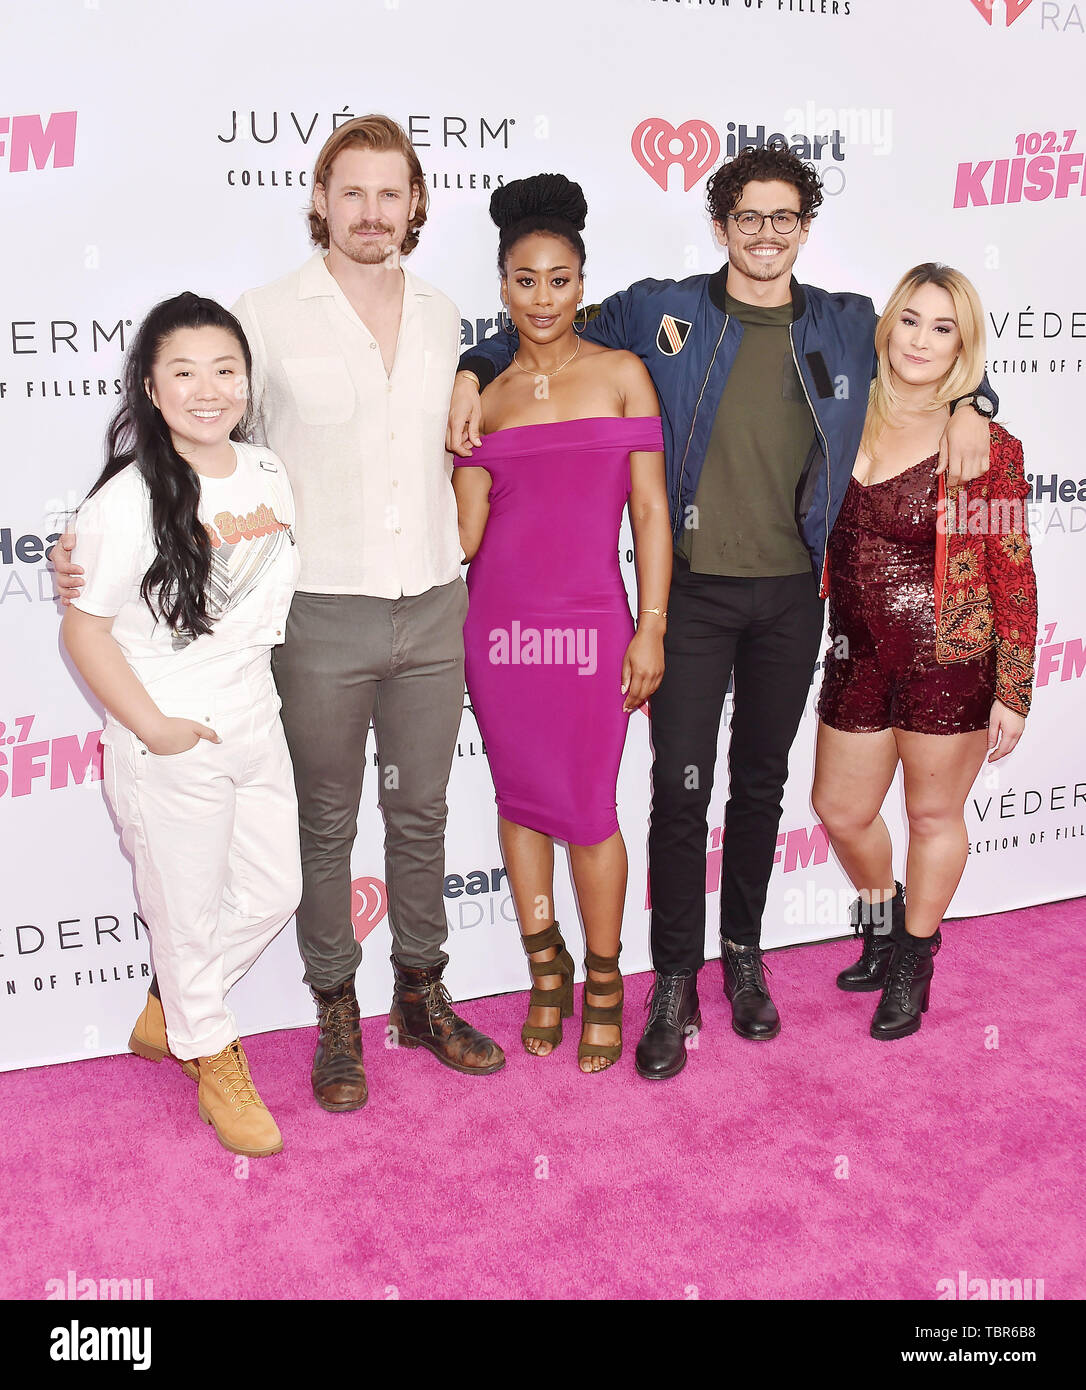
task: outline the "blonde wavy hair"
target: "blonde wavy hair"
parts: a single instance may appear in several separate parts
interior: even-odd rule
[[[353,119],[336,129],[325,143],[317,157],[313,174],[313,185],[326,186],[331,168],[337,155],[346,149],[362,149],[380,152],[390,151],[402,154],[407,164],[411,187],[419,195],[415,213],[410,222],[400,252],[407,256],[418,245],[419,234],[427,219],[429,199],[427,187],[421,164],[406,131],[395,121],[384,115],[373,114]],[[307,215],[310,239],[315,246],[328,250],[329,242],[327,223],[311,203]]]
[[[909,270],[894,289],[876,327],[875,340],[878,369],[870,389],[869,402],[861,444],[862,451],[873,459],[880,437],[902,404],[893,384],[893,372],[889,361],[888,346],[891,333],[918,288],[931,283],[947,291],[952,300],[961,342],[960,350],[950,370],[938,385],[930,409],[936,410],[976,390],[985,375],[986,339],[982,305],[975,287],[962,273],[948,266],[928,261]]]

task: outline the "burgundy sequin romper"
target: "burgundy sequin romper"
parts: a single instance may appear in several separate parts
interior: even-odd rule
[[[936,660],[934,578],[938,487],[935,455],[887,480],[864,487],[853,478],[829,540],[829,646],[818,707],[819,718],[830,727],[849,732],[872,732],[894,727],[924,734],[953,734],[987,728],[995,691],[995,649],[963,662],[941,664]]]

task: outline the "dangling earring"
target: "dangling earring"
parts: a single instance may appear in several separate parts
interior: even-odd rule
[[[579,311],[583,312],[584,320],[580,328],[577,327],[576,314],[572,325],[573,331],[579,335],[583,333],[587,326],[587,307],[582,304]]]

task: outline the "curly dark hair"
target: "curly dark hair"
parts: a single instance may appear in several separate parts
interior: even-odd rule
[[[796,188],[800,197],[800,215],[803,220],[814,218],[823,200],[821,180],[814,166],[803,160],[781,143],[775,142],[763,147],[747,148],[719,167],[708,180],[706,202],[707,208],[713,220],[723,225],[728,214],[735,208],[746,184],[751,181],[778,181],[790,184]]]

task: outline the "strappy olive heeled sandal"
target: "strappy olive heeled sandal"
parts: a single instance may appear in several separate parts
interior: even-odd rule
[[[521,939],[527,953],[529,965],[533,978],[559,974],[562,978],[561,985],[546,990],[533,983],[530,995],[530,1006],[560,1009],[559,1023],[547,1027],[525,1023],[521,1031],[522,1042],[530,1055],[551,1055],[535,1053],[527,1044],[530,1039],[551,1043],[551,1052],[562,1042],[563,1031],[561,1020],[573,1016],[573,989],[574,963],[566,948],[558,923],[554,922],[541,932],[529,935],[521,934]],[[545,961],[532,960],[533,955],[552,948],[558,948],[555,957]]]
[[[585,958],[586,976],[584,989],[586,1002],[588,995],[618,995],[617,1002],[605,1007],[584,1003],[582,1011],[582,1038],[578,1047],[578,1063],[588,1058],[599,1057],[605,1059],[606,1065],[595,1070],[604,1071],[618,1060],[622,1052],[621,1026],[624,991],[621,976],[611,981],[592,980],[588,973],[606,974],[618,972],[618,958],[622,945],[613,957],[601,956],[589,950]],[[586,1043],[583,1037],[585,1024],[609,1025],[619,1028],[619,1042],[612,1044]]]

